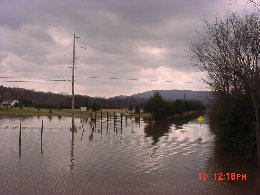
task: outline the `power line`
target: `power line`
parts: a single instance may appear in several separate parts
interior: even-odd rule
[[[172,83],[176,81],[171,80],[167,80],[153,79],[137,78],[128,78],[112,77],[108,77],[92,76],[88,76],[84,78],[93,79],[100,79],[115,80],[120,80],[135,81],[144,81],[157,82],[161,82]],[[191,81],[184,81],[186,82],[182,82],[185,83],[194,83]]]
[[[2,82],[63,82],[70,81],[72,80],[58,79],[52,79],[50,80],[0,80]]]
[[[83,78],[94,79],[99,79],[114,80],[118,80],[135,81],[142,81],[159,82],[173,83],[176,82],[172,80],[168,80],[152,79],[148,79],[140,78],[142,79],[136,78],[127,78],[113,77],[109,77],[91,76],[87,76]],[[64,82],[68,81],[70,82],[73,80],[69,79],[48,79],[46,80],[0,80],[2,82],[57,82]],[[186,81],[182,83],[194,83],[191,81]],[[19,78],[17,77],[7,77],[10,78]],[[75,82],[75,77],[78,77],[74,75],[74,80]],[[1,78],[3,78],[4,77],[0,77]],[[68,77],[67,75],[66,77]]]

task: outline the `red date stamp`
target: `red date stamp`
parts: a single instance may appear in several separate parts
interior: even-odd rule
[[[236,173],[232,172],[228,173],[216,172],[212,174],[209,174],[204,172],[200,172],[199,174],[198,172],[198,179],[201,181],[205,181],[211,178],[212,179],[216,181],[246,181],[247,179],[247,174],[245,173]]]

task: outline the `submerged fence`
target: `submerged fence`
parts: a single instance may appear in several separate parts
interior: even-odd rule
[[[79,128],[83,129],[82,130],[81,137],[81,141],[82,141],[85,130],[84,125],[84,120],[87,121],[89,120],[90,127],[91,131],[91,133],[89,136],[89,141],[92,141],[94,136],[94,132],[96,132],[97,128],[97,124],[98,126],[98,133],[103,134],[103,130],[105,125],[105,131],[110,134],[110,131],[112,131],[116,134],[118,133],[122,134],[123,132],[123,124],[128,125],[129,117],[133,118],[131,116],[127,116],[127,114],[113,112],[113,113],[106,112],[104,115],[102,111],[97,116],[97,112],[93,113],[92,112],[87,115],[83,115],[80,119],[80,123]],[[43,146],[44,122],[45,121],[41,120],[41,127],[39,124],[40,134],[40,144],[41,152],[43,155]],[[19,128],[19,136],[18,140],[19,144],[19,157],[21,157],[22,137],[22,124],[20,121]],[[70,129],[72,133],[73,141],[74,139],[74,133],[76,132],[77,128],[74,123],[74,117],[72,117],[72,126]],[[141,118],[139,113],[139,117],[135,117],[135,123],[138,119],[139,127],[140,125],[140,120]],[[134,132],[133,129],[133,120],[130,120],[132,124],[132,132]],[[60,121],[60,117],[58,116],[58,117]],[[125,116],[125,120],[123,119]]]

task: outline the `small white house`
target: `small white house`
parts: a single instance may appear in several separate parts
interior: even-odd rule
[[[18,100],[4,100],[3,103],[4,106],[9,106],[13,107],[14,106],[17,104],[18,104]]]

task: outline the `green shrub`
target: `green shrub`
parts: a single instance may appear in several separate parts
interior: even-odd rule
[[[249,98],[245,95],[239,95],[241,96],[217,97],[212,104],[209,111],[210,123],[212,131],[216,134],[218,140],[221,145],[228,147],[234,151],[240,153],[247,153],[250,149],[256,139],[255,135],[254,122],[254,113]]]

